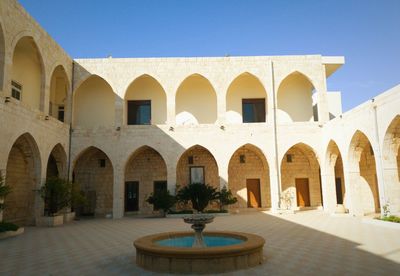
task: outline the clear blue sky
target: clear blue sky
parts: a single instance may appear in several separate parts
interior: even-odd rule
[[[328,79],[328,91],[342,91],[343,110],[345,111],[400,83],[400,0],[362,0],[358,1],[338,0],[282,0],[278,1],[254,0],[125,0],[19,0],[27,10],[73,58],[105,57],[109,55],[117,57],[223,56],[229,54],[233,56],[250,55],[300,55],[305,54],[344,55],[347,63]]]

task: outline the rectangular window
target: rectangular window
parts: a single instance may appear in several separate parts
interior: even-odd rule
[[[128,101],[128,125],[147,125],[151,124],[151,101],[149,100],[134,100],[132,101]]]
[[[291,163],[292,161],[292,155],[291,154],[287,154],[286,157],[288,163]]]
[[[242,104],[243,122],[246,123],[265,122],[266,113],[265,112],[265,98],[261,98],[263,99],[242,99]]]
[[[190,184],[199,183],[203,184],[205,183],[204,178],[204,167],[190,167]]]
[[[18,100],[21,100],[22,94],[22,85],[15,81],[11,81],[12,91],[11,91],[12,93],[12,97]]]
[[[58,109],[58,120],[62,122],[64,122],[64,106],[59,106]]]
[[[103,168],[106,166],[106,160],[104,159],[99,159],[99,166]]]

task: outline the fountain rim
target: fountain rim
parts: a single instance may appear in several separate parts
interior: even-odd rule
[[[180,231],[178,232],[166,232],[149,235],[140,238],[134,241],[134,245],[138,251],[143,251],[147,254],[151,254],[155,256],[165,256],[172,257],[174,256],[184,258],[208,258],[211,256],[225,256],[223,257],[241,255],[245,252],[255,252],[264,246],[265,242],[264,238],[257,235],[242,232],[224,231],[207,231],[203,232],[203,236],[223,236],[236,238],[244,240],[244,242],[239,244],[224,246],[206,247],[202,248],[184,247],[161,246],[154,242],[164,239],[188,236],[193,236],[193,232],[189,231]]]

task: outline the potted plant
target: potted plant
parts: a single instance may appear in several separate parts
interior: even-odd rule
[[[10,186],[5,184],[1,171],[0,172],[0,239],[2,239],[18,235],[23,233],[24,232],[24,228],[16,225],[12,223],[6,222],[3,221],[3,215],[2,213],[5,207],[4,202],[5,199],[8,194],[11,193],[11,188]]]
[[[218,199],[218,194],[217,189],[209,185],[200,183],[194,183],[183,187],[178,191],[177,196],[177,200],[186,204],[191,201],[192,208],[201,214],[208,205],[208,204]]]
[[[225,207],[229,205],[235,204],[237,202],[237,198],[233,196],[231,191],[224,186],[221,190],[221,191],[217,193],[217,198],[219,202],[221,212],[226,212],[226,211]]]
[[[146,200],[146,202],[153,205],[155,210],[160,210],[161,214],[164,218],[169,210],[175,205],[176,201],[176,197],[170,194],[171,193],[167,190],[157,190],[149,196]]]
[[[44,201],[45,205],[45,212],[44,216],[40,218],[37,224],[40,226],[55,226],[62,225],[64,220],[64,215],[59,212],[65,208],[70,206],[71,198],[71,192],[72,186],[70,182],[66,180],[56,177],[52,178],[49,178],[41,188],[39,191],[40,195]]]

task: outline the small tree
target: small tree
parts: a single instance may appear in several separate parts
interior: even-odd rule
[[[225,206],[231,205],[236,203],[237,202],[237,198],[233,196],[231,190],[227,189],[225,185],[218,194],[218,196],[217,197],[219,202],[220,208],[221,211],[225,210]]]
[[[157,190],[149,196],[146,200],[149,204],[152,204],[156,210],[161,210],[164,217],[167,213],[174,205],[176,202],[176,197],[170,194],[171,193],[167,190]]]
[[[55,178],[51,178],[47,179],[45,183],[39,191],[41,196],[45,203],[45,215],[52,216],[56,215],[60,210],[64,208],[69,206],[71,202],[71,196],[72,184],[68,181],[57,177]]]
[[[209,185],[200,183],[194,183],[183,187],[178,191],[177,196],[177,200],[186,204],[190,201],[192,204],[192,208],[198,211],[198,212],[202,212],[207,206],[210,202],[217,200],[218,196],[217,189]]]
[[[70,206],[72,211],[78,210],[83,207],[87,205],[87,199],[84,194],[80,189],[79,185],[76,183],[72,183],[71,186],[71,199]]]
[[[4,178],[3,177],[1,171],[0,172],[0,213],[3,209],[4,211],[4,202],[5,198],[11,191],[11,187],[5,184]]]

